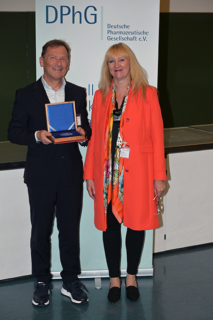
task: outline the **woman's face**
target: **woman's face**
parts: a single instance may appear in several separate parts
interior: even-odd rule
[[[121,80],[129,80],[130,66],[130,62],[128,58],[122,57],[113,56],[108,59],[108,66],[110,74],[114,77],[114,79],[118,81]]]

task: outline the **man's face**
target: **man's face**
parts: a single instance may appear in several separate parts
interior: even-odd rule
[[[44,71],[44,79],[48,82],[52,83],[51,82],[56,80],[60,80],[64,77],[67,72],[69,68],[69,64],[67,51],[65,47],[64,46],[60,46],[58,47],[48,47],[44,57],[40,57],[40,66],[43,67]]]

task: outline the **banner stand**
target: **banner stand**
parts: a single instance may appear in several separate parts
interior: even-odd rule
[[[131,48],[142,67],[147,71],[149,84],[157,88],[158,66],[159,11],[160,5],[159,0],[131,0],[131,2],[127,0],[108,0],[107,2],[103,0],[93,0],[88,4],[88,0],[64,0],[62,5],[58,0],[36,0],[36,44],[37,78],[41,77],[44,69],[39,66],[39,58],[41,54],[41,48],[48,41],[55,39],[61,39],[67,42],[71,48],[71,60],[70,69],[66,76],[66,80],[85,88],[87,95],[87,107],[89,120],[91,120],[92,109],[94,94],[97,89],[100,78],[101,69],[105,54],[109,47],[117,43],[122,42],[126,44]],[[80,257],[82,273],[80,278],[94,278],[96,283],[96,287],[101,287],[101,278],[108,277],[108,273],[102,240],[102,233],[94,228],[94,210],[93,201],[89,196],[84,185],[83,208],[80,227]],[[139,266],[138,276],[153,276],[153,267],[152,263],[153,255],[153,230],[148,230],[146,233],[142,256]],[[55,225],[52,236],[52,261],[53,279],[60,279],[60,275],[59,271],[62,269],[60,261],[58,245],[58,231]],[[122,226],[122,247],[121,262],[122,276],[126,276],[126,253],[125,242],[126,228]],[[86,148],[80,148],[83,159],[85,159],[86,152]],[[121,11],[122,7],[122,14],[116,14]]]
[[[85,278],[94,278],[95,282],[95,288],[97,289],[101,289],[102,285],[101,284],[101,278],[109,278],[109,274],[108,270],[97,270],[93,271],[82,271],[82,273],[77,277],[82,279]],[[137,275],[138,276],[142,277],[143,276],[153,276],[153,268],[148,268],[150,269],[139,269]],[[53,276],[52,280],[61,280],[60,272],[51,272]],[[121,269],[121,277],[126,277],[127,275],[126,269]]]

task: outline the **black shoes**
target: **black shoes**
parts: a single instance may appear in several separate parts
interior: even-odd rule
[[[129,286],[127,287],[126,288],[126,295],[127,297],[130,301],[135,302],[138,300],[139,296],[139,292],[138,287],[133,286]],[[110,290],[109,288],[108,299],[111,303],[115,303],[120,299],[121,293],[121,287],[112,287]]]
[[[41,282],[42,283],[37,283],[34,294],[32,301],[33,305],[38,306],[47,306],[49,303],[49,294],[52,287],[50,284]]]
[[[61,293],[66,296],[70,297],[72,302],[80,304],[89,301],[89,300],[86,294],[83,290],[84,288],[87,292],[88,291],[84,285],[78,280],[76,280],[76,281],[68,283],[63,283],[63,286],[61,290]],[[49,297],[50,291],[52,288],[51,284],[41,282],[37,283],[32,301],[33,305],[38,306],[45,306],[49,305]]]
[[[73,303],[75,303],[79,304],[88,302],[89,300],[86,293],[82,290],[86,290],[88,292],[87,288],[78,280],[75,280],[77,281],[67,283],[63,283],[63,288],[62,286],[61,293],[64,295],[70,298]],[[33,297],[32,301],[33,305],[38,306],[45,306],[49,305],[49,297],[50,291],[52,288],[51,284],[45,283],[37,283]],[[126,293],[127,297],[130,301],[135,302],[138,300],[139,296],[139,292],[137,287],[133,286],[129,286],[127,287],[126,288]],[[115,303],[120,299],[121,293],[121,288],[117,287],[111,287],[113,288],[109,289],[108,298],[111,303]]]
[[[66,296],[70,298],[73,303],[78,303],[76,304],[85,303],[89,301],[89,300],[86,293],[82,290],[84,289],[88,292],[87,288],[78,280],[75,280],[77,281],[67,283],[63,283],[63,286],[61,290],[61,293]]]
[[[121,283],[122,283],[120,279],[120,288],[118,287],[113,287],[109,289],[108,298],[108,299],[111,303],[115,303],[120,299],[121,293]]]
[[[129,286],[127,287],[126,288],[126,293],[127,297],[130,301],[135,302],[138,300],[139,296],[139,292],[138,287],[133,286]],[[136,285],[137,283],[136,279],[135,277]]]
[[[111,303],[116,303],[120,298],[121,292],[121,288],[117,287],[112,287],[110,290],[109,288],[108,299]]]
[[[130,301],[135,302],[138,300],[139,296],[139,292],[137,287],[133,286],[129,286],[127,287],[126,288],[126,293],[127,297]]]

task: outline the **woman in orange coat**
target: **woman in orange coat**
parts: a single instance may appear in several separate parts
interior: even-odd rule
[[[94,200],[95,216],[95,224],[96,228],[103,231],[103,237],[105,252],[110,278],[110,287],[108,298],[112,303],[120,299],[120,278],[121,230],[121,223],[128,228],[126,237],[127,257],[127,271],[126,286],[127,298],[133,301],[138,300],[139,294],[135,277],[141,254],[144,240],[144,230],[158,228],[158,220],[156,199],[161,196],[165,188],[166,174],[165,170],[163,124],[156,89],[148,85],[145,72],[138,62],[132,50],[126,44],[121,43],[111,46],[106,53],[102,68],[101,79],[99,83],[99,89],[94,96],[91,125],[92,129],[92,136],[88,146],[84,169],[84,178],[87,182],[87,187],[90,197]]]

